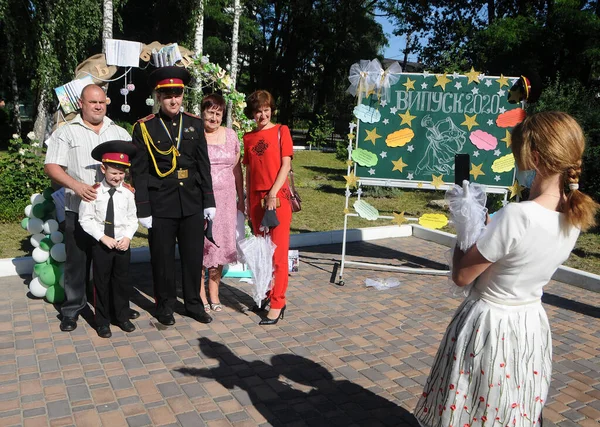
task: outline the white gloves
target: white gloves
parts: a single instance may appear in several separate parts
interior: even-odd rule
[[[209,207],[211,208],[206,208],[203,210],[204,216],[205,219],[210,220],[214,220],[216,213],[216,208],[214,207]]]
[[[140,218],[138,218],[139,223],[144,227],[148,229],[152,228],[152,216],[148,216],[150,217]]]

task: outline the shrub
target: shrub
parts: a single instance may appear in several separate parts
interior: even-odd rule
[[[310,141],[310,145],[320,148],[324,146],[328,143],[332,136],[334,129],[333,123],[328,117],[326,113],[322,114],[317,114],[315,119],[309,132]]]
[[[16,133],[10,141],[7,154],[0,159],[0,193],[2,197],[0,209],[0,220],[5,222],[18,220],[23,213],[22,209],[29,201],[31,194],[42,191],[50,185],[50,181],[44,172],[45,146],[35,139],[35,135],[31,131],[27,136],[26,142]]]

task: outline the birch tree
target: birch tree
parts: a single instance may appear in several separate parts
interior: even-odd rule
[[[232,45],[230,67],[230,74],[232,82],[232,88],[236,87],[237,76],[238,72],[238,55],[239,33],[240,18],[242,9],[240,0],[234,0],[234,7],[233,9],[234,15],[232,33]],[[232,104],[229,100],[227,108],[227,119],[226,123],[228,128],[232,128]]]
[[[103,0],[103,25],[102,40],[103,52],[106,53],[106,40],[113,38],[113,0]]]
[[[197,55],[201,55],[203,52],[203,43],[204,21],[204,0],[198,0],[197,7],[197,11],[198,15],[196,23],[195,32],[194,46],[194,50]]]

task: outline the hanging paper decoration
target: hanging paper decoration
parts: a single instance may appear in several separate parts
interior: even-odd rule
[[[131,92],[135,90],[135,85],[133,83],[129,83],[128,85],[127,83],[127,87],[126,85],[128,91]]]
[[[128,95],[129,91],[127,88],[121,88],[120,90],[120,94],[124,96]]]
[[[148,97],[150,98],[147,98],[145,102],[147,106],[151,106],[150,107],[154,106],[155,103],[153,98],[152,97]]]
[[[121,111],[125,113],[129,113],[131,108],[130,105],[126,104],[123,104],[121,107]]]

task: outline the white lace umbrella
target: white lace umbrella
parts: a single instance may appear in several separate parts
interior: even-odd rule
[[[273,264],[273,256],[276,246],[272,241],[270,235],[263,236],[251,236],[240,241],[239,246],[244,256],[246,262],[252,274],[253,284],[251,295],[256,304],[260,306],[262,300],[266,298],[267,292],[271,289],[274,269]]]

